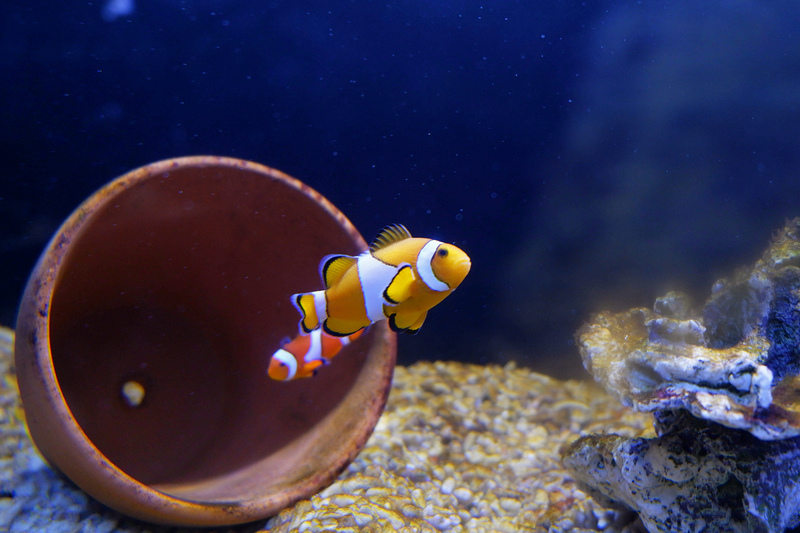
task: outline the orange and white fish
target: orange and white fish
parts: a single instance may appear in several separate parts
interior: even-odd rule
[[[300,378],[311,377],[316,374],[318,368],[329,363],[332,358],[337,355],[342,348],[358,338],[362,334],[363,329],[347,337],[335,337],[324,333],[320,328],[307,335],[300,335],[285,344],[273,353],[268,370],[268,374],[272,379],[284,381]]]
[[[414,333],[422,326],[428,311],[456,289],[471,269],[470,258],[458,247],[435,240],[422,238],[413,238],[404,226],[396,224],[384,227],[367,250],[358,256],[336,255],[326,256],[321,260],[320,271],[325,290],[292,295],[291,300],[301,314],[300,333],[309,333],[321,327],[326,333],[335,336],[347,336],[379,320],[388,319],[392,330]]]

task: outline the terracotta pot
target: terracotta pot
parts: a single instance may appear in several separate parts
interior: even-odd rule
[[[153,163],[122,176],[95,193],[68,218],[43,253],[24,294],[17,323],[16,362],[20,390],[31,436],[46,459],[96,499],[126,514],[160,524],[206,526],[235,524],[267,517],[330,484],[362,448],[382,412],[390,385],[396,354],[395,336],[384,323],[377,324],[314,378],[285,382],[271,381],[266,372],[270,356],[284,337],[297,335],[298,314],[289,301],[290,293],[321,288],[317,264],[326,253],[360,253],[367,245],[345,216],[315,191],[287,175],[255,163],[219,157],[188,157]]]

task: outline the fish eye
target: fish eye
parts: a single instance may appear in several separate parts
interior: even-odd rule
[[[437,255],[441,257],[445,257],[448,255],[448,251],[446,248],[442,247],[438,249],[437,254]]]

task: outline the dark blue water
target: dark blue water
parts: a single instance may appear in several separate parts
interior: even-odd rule
[[[88,195],[114,177],[149,161],[204,152],[250,159],[283,170],[316,188],[342,209],[368,239],[387,223],[402,222],[415,234],[457,243],[473,257],[473,270],[461,288],[432,313],[417,337],[402,338],[400,361],[440,358],[486,363],[512,361],[559,376],[584,375],[571,336],[592,311],[651,304],[655,296],[676,287],[704,300],[713,280],[756,258],[786,217],[800,216],[800,10],[785,2],[719,2],[699,8],[693,0],[665,2],[466,1],[216,1],[50,2],[5,5],[0,23],[2,152],[0,176],[0,323],[12,325],[22,287],[38,255],[62,220]]]

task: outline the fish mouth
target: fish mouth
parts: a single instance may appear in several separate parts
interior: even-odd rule
[[[460,260],[453,265],[453,269],[457,280],[456,286],[462,282],[465,278],[469,272],[471,268],[471,262],[469,258],[464,259]]]

